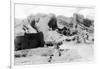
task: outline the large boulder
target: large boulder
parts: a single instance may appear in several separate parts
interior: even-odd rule
[[[15,50],[17,51],[18,50],[29,49],[33,48],[44,47],[44,40],[43,33],[41,32],[37,33],[25,33],[25,35],[23,36],[17,36],[14,41],[15,43]]]

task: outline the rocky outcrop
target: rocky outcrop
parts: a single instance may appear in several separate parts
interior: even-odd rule
[[[23,33],[37,33],[42,32],[43,34],[44,39],[45,43],[49,41],[54,43],[55,42],[59,42],[57,43],[64,41],[73,41],[77,43],[90,43],[94,41],[94,20],[90,20],[90,19],[84,17],[83,15],[75,13],[74,12],[73,17],[67,17],[60,15],[57,16],[53,14],[42,14],[38,13],[40,14],[32,15],[28,16],[27,19],[21,20],[15,19],[15,37],[17,36],[21,36],[25,34]],[[93,38],[90,38],[91,37]]]

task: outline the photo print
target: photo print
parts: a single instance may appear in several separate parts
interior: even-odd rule
[[[15,65],[33,64],[43,64],[58,63],[67,62],[65,63],[75,62],[92,61],[93,59],[94,53],[93,55],[94,47],[94,8],[90,7],[71,6],[50,5],[34,4],[15,4],[14,11],[14,61]]]

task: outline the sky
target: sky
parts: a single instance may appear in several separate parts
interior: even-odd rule
[[[79,13],[85,15],[83,16],[87,16],[91,18],[94,18],[94,9],[82,8],[68,7],[63,7],[49,6],[45,6],[41,5],[43,6],[37,5],[26,5],[16,4],[15,7],[15,18],[22,19],[27,18],[27,16],[31,15],[29,14],[34,14],[34,15],[38,13],[42,13],[47,14],[52,13],[56,15],[63,15],[69,17],[73,16],[73,13]]]

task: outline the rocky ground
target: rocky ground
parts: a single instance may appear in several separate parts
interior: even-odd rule
[[[84,44],[78,44],[80,45],[75,44],[77,45],[70,43],[72,44],[67,45],[69,44],[66,44],[66,48],[63,52],[62,50],[61,53],[63,55],[59,56],[57,50],[56,51],[53,47],[45,48],[30,49],[20,51],[16,51],[15,54],[16,55],[15,58],[16,56],[15,61],[15,65],[26,64],[42,64],[49,63],[64,62],[76,62],[87,61],[91,61],[93,58],[93,44],[88,45]],[[54,54],[54,56],[52,56],[51,62],[49,62],[50,58],[50,54],[51,55]]]

